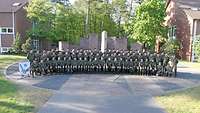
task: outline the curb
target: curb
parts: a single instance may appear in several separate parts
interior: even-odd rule
[[[6,79],[10,79],[6,76],[8,76],[6,72],[7,72],[8,68],[12,66],[13,65],[17,64],[23,61],[24,61],[26,60],[21,60],[17,62],[15,62],[5,67],[5,70],[4,68],[3,73]]]

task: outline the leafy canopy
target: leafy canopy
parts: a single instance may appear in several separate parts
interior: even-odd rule
[[[52,30],[51,32],[52,28],[51,30],[52,23],[54,19],[54,8],[52,3],[48,0],[31,0],[29,4],[25,9],[27,10],[27,17],[32,21],[33,25],[33,27],[31,31],[30,32],[31,37],[44,38],[50,37]]]
[[[134,40],[143,44],[146,44],[151,47],[154,47],[156,41],[156,37],[158,36],[165,37],[167,33],[167,29],[161,24],[164,22],[165,12],[165,1],[163,0],[144,0],[141,4],[136,10],[136,14],[135,16],[130,22],[126,28],[126,32],[128,33],[129,38]]]

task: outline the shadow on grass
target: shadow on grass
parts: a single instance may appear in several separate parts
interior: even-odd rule
[[[21,103],[16,102],[11,100],[12,101],[0,101],[0,112],[3,113],[27,113],[31,112],[34,108],[33,106]]]

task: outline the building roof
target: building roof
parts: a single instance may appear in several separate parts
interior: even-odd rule
[[[29,0],[0,0],[0,12],[15,12],[19,10],[21,8],[26,4],[27,4]],[[13,6],[14,3],[15,6]]]
[[[173,0],[177,3],[178,3],[179,6],[185,8],[200,8],[200,0]],[[166,0],[166,7],[168,7],[168,6],[172,0]]]
[[[200,10],[196,10],[186,9],[185,10],[184,9],[185,13],[193,19],[200,19]]]
[[[178,5],[183,8],[200,8],[200,0],[177,0]]]

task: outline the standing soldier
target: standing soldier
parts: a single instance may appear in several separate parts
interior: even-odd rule
[[[171,59],[172,62],[173,74],[174,72],[173,76],[176,77],[177,75],[177,68],[178,60],[174,54]]]

